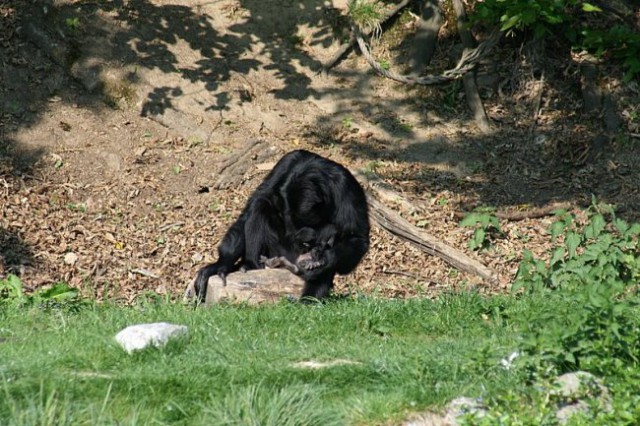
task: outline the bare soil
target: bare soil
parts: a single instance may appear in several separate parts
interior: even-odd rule
[[[0,60],[2,67],[0,90],[0,278],[14,272],[32,290],[61,280],[76,286],[86,295],[117,298],[129,303],[145,291],[178,296],[204,262],[215,260],[217,244],[251,192],[281,155],[297,147],[312,150],[358,170],[374,171],[415,206],[393,205],[404,217],[446,243],[466,252],[500,273],[500,284],[489,286],[375,228],[370,252],[355,273],[339,279],[338,290],[380,294],[395,297],[429,294],[471,286],[493,292],[508,289],[525,248],[542,255],[549,248],[549,216],[501,221],[503,234],[495,237],[488,251],[472,252],[466,246],[473,230],[459,226],[460,212],[491,205],[501,211],[525,211],[564,201],[575,207],[588,205],[592,198],[616,204],[620,215],[634,221],[640,206],[637,145],[640,126],[637,82],[619,83],[620,70],[609,64],[600,64],[597,85],[605,89],[614,103],[608,118],[598,112],[582,113],[581,61],[559,45],[533,49],[516,39],[506,37],[479,71],[478,79],[493,128],[489,135],[478,131],[466,107],[461,83],[432,87],[408,87],[374,75],[356,50],[327,75],[317,74],[347,36],[346,1],[238,0],[195,1],[181,0],[132,0],[121,2],[58,0],[39,2],[0,0]],[[393,67],[404,70],[415,22],[406,11],[374,42],[373,53]],[[459,42],[444,28],[432,74],[454,64]],[[259,143],[242,167],[233,168],[233,159]],[[611,120],[617,120],[619,131],[611,134]]]

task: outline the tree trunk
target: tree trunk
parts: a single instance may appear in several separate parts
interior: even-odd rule
[[[487,133],[491,130],[490,122],[488,118],[480,97],[475,79],[475,70],[465,74],[463,78],[463,82],[468,105],[472,112],[476,123],[482,132]],[[475,40],[471,33],[465,25],[466,21],[466,14],[462,0],[452,0],[453,5],[457,15],[457,21],[458,31],[465,51],[475,48]]]
[[[438,2],[437,0],[424,0],[421,5],[421,16],[412,46],[411,61],[411,68],[415,75],[419,75],[426,70],[436,49],[438,34],[443,21]]]

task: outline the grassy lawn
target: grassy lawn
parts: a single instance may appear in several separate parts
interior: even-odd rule
[[[556,244],[546,260],[525,252],[511,295],[483,296],[473,293],[443,295],[437,300],[395,300],[361,297],[329,300],[323,304],[303,305],[287,301],[256,307],[220,304],[207,310],[142,296],[135,306],[126,307],[78,299],[77,291],[61,284],[26,295],[17,276],[0,279],[0,425],[137,425],[160,424],[195,425],[398,425],[415,412],[436,411],[459,396],[479,397],[487,410],[483,418],[465,418],[468,425],[557,425],[556,413],[560,405],[582,400],[590,409],[570,419],[568,425],[638,425],[640,417],[640,265],[639,224],[629,225],[594,203],[585,222],[577,223],[574,216],[560,212],[549,231]],[[164,321],[188,326],[189,335],[160,350],[154,348],[129,355],[115,343],[114,334],[130,324]],[[570,402],[559,396],[554,383],[559,374],[588,371],[606,387],[588,386]],[[507,369],[501,362],[515,351],[519,354]]]
[[[0,374],[4,383],[0,393],[0,418],[8,419],[8,424],[47,424],[49,418],[52,424],[149,424],[153,423],[214,424],[373,424],[401,418],[409,412],[440,405],[459,395],[480,396],[484,387],[516,386],[519,376],[498,366],[499,360],[517,348],[517,335],[508,321],[495,318],[502,302],[469,295],[448,296],[439,301],[343,300],[308,307],[286,301],[274,306],[250,307],[224,306],[197,310],[177,304],[144,304],[136,307],[88,306],[75,313],[63,310],[5,309],[0,316]],[[162,350],[151,349],[128,356],[116,343],[113,336],[128,324],[163,321],[188,325],[189,337]],[[329,362],[339,360],[344,363],[322,368],[301,367],[295,364],[305,361]],[[509,308],[517,310],[519,303],[515,301]]]
[[[474,294],[447,295],[439,300],[403,300],[349,299],[308,306],[284,301],[277,305],[254,307],[225,305],[197,310],[180,304],[144,302],[134,307],[88,304],[77,309],[0,306],[0,396],[0,417],[2,425],[153,424],[226,425],[300,425],[399,424],[410,413],[438,409],[457,396],[482,397],[496,415],[485,420],[486,424],[553,424],[538,420],[551,419],[553,412],[540,385],[530,386],[533,367],[537,358],[535,351],[517,358],[513,368],[504,369],[499,361],[515,350],[521,350],[537,321],[549,312],[561,313],[576,306],[557,292],[550,296],[484,297]],[[169,344],[164,350],[150,349],[129,356],[115,342],[114,335],[129,324],[162,321],[188,325],[190,337]],[[640,374],[624,363],[600,372],[620,396],[613,404],[617,407],[626,404],[630,415],[640,414],[637,407],[638,397],[629,391],[640,379]],[[612,424],[612,414],[596,411],[586,424]],[[314,369],[296,364],[305,361],[329,362],[338,360],[343,363]]]

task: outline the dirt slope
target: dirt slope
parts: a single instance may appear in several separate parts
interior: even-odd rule
[[[485,86],[482,91],[495,131],[489,135],[478,134],[467,111],[460,84],[431,88],[409,88],[373,75],[359,55],[352,53],[327,76],[317,75],[322,63],[332,57],[345,36],[345,2],[224,0],[211,2],[131,0],[123,3],[57,0],[37,6],[28,1],[0,1],[0,61],[3,67],[0,95],[2,102],[0,161],[0,276],[17,272],[32,289],[64,279],[89,294],[116,296],[129,301],[146,290],[178,295],[203,262],[214,259],[217,243],[254,188],[280,155],[294,148],[308,148],[357,169],[373,170],[415,204],[413,212],[400,209],[406,218],[452,246],[465,250],[471,231],[459,227],[454,213],[483,204],[503,209],[523,209],[566,200],[575,205],[595,194],[604,201],[617,202],[632,216],[638,205],[638,177],[632,136],[627,145],[607,145],[606,155],[594,151],[590,142],[599,131],[598,121],[580,113],[580,96],[573,77],[556,66],[565,58],[549,58],[542,66],[549,68],[544,85],[536,90],[536,65],[514,55],[508,47],[497,50],[487,81],[499,81],[501,86]],[[375,229],[369,255],[356,273],[340,280],[340,288],[397,296],[452,289],[479,282]],[[549,218],[502,222],[504,234],[488,252],[470,254],[497,270],[502,277],[501,291],[513,277],[523,248],[544,252]],[[411,15],[404,13],[374,46],[374,53],[401,69],[413,28]],[[217,190],[221,172],[233,157],[258,141],[264,145],[233,182]],[[454,40],[446,38],[434,64],[443,68],[451,63]],[[626,86],[619,96],[625,106],[634,105],[634,86]],[[621,121],[624,131],[637,132],[637,121]],[[532,121],[534,105],[541,105],[536,122]],[[577,64],[563,64],[575,71]]]

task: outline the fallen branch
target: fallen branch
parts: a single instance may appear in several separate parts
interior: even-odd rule
[[[565,203],[554,203],[550,205],[526,210],[494,212],[493,215],[500,219],[512,221],[518,221],[527,219],[531,219],[543,217],[551,215],[557,210],[563,209],[568,210],[572,205],[567,202]],[[464,211],[454,212],[454,217],[460,220],[472,212]]]
[[[499,281],[497,273],[476,260],[472,259],[464,253],[440,241],[431,235],[413,225],[397,213],[378,201],[377,196],[381,186],[378,182],[380,178],[365,176],[361,173],[354,173],[355,177],[367,188],[367,196],[370,209],[370,218],[380,227],[395,236],[409,243],[427,253],[440,258],[457,269],[480,277],[491,284],[495,284]],[[389,188],[383,190],[384,197],[388,197]],[[396,197],[402,199],[400,195]]]
[[[461,271],[469,273],[480,277],[484,280],[491,284],[495,284],[499,281],[496,273],[487,267],[458,250],[441,242],[434,237],[421,230],[410,223],[399,215],[388,208],[371,196],[369,196],[368,201],[370,209],[370,216],[377,225],[399,238],[408,242],[428,254],[433,255],[442,259],[450,265]]]

